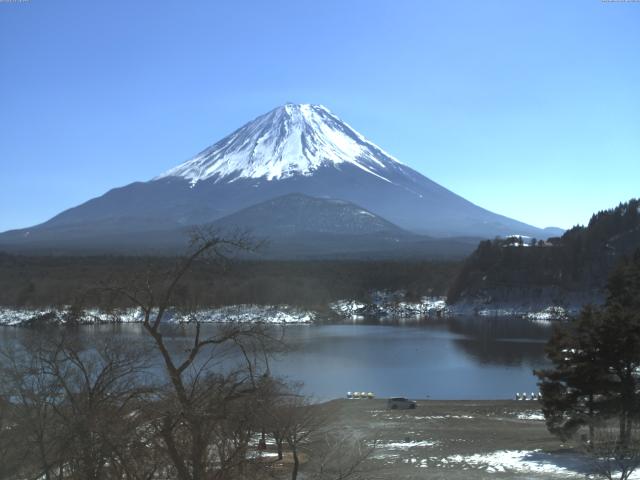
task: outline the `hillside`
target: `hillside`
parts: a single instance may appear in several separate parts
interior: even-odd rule
[[[333,199],[323,199],[297,193],[293,193],[268,200],[241,210],[216,221],[213,225],[223,228],[232,228],[237,227],[249,229],[257,235],[273,238],[294,235],[307,232],[312,233],[326,233],[350,235],[357,234],[368,234],[385,232],[401,236],[411,235],[409,233],[384,219],[351,202]]]
[[[483,306],[533,308],[549,305],[577,306],[591,302],[598,303],[603,299],[605,283],[613,267],[640,247],[640,200],[633,199],[612,209],[602,211],[592,216],[587,226],[576,226],[558,238],[552,238],[547,241],[526,241],[522,242],[512,239],[499,239],[483,241],[465,263],[448,291],[449,303],[478,308]]]

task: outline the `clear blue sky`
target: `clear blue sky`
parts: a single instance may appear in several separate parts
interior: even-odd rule
[[[257,115],[287,102],[324,104],[375,143],[418,171],[483,207],[536,225],[568,227],[588,221],[591,213],[640,194],[640,3],[602,2],[598,0],[456,1],[295,0],[211,1],[112,0],[108,1],[17,0],[0,3],[0,230],[32,225],[116,186],[150,178],[183,161]]]

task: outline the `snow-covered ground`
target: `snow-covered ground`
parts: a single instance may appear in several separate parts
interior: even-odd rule
[[[552,322],[556,320],[566,319],[570,316],[575,315],[579,312],[579,308],[575,307],[569,308],[555,305],[541,306],[539,308],[507,306],[506,307],[494,306],[487,306],[479,307],[475,305],[462,304],[460,305],[447,305],[446,309],[449,316],[470,316],[489,317],[493,318],[498,317],[507,317],[520,318],[544,325],[548,325]]]
[[[561,453],[549,453],[538,450],[499,450],[491,452],[466,455],[457,454],[448,456],[424,455],[428,450],[422,450],[417,447],[434,447],[440,443],[432,440],[413,440],[415,441],[379,443],[375,445],[376,453],[373,457],[391,465],[399,462],[420,468],[463,470],[480,470],[491,474],[496,473],[531,474],[538,478],[547,475],[553,478],[565,478],[569,479],[586,478],[593,478],[585,475],[589,472],[590,463],[588,459],[577,454]],[[640,480],[640,471],[632,476],[629,480]],[[409,455],[402,455],[403,451]]]
[[[480,469],[490,473],[535,474],[537,479],[544,475],[553,476],[552,478],[583,479],[590,479],[601,478],[588,473],[592,470],[591,460],[575,453],[550,453],[539,450],[499,450],[488,453],[479,453],[471,455],[453,455],[446,457],[409,458],[407,463],[413,463],[416,467],[427,468],[441,467],[456,469]],[[628,480],[640,480],[640,471],[635,471]]]
[[[480,470],[490,474],[501,473],[524,475],[529,474],[539,478],[596,479],[590,473],[592,467],[589,459],[574,453],[548,453],[538,449],[532,450],[501,450],[485,453],[478,453],[469,455],[429,456],[420,455],[420,450],[412,450],[408,457],[401,458],[400,451],[408,451],[412,448],[419,447],[431,447],[439,443],[434,441],[416,441],[412,442],[399,442],[376,445],[377,454],[373,458],[380,460],[384,460],[389,464],[400,462],[420,468],[463,470]],[[640,470],[630,475],[629,480],[640,480]]]
[[[521,420],[526,420],[543,421],[546,419],[541,411],[525,411],[527,412],[522,412],[517,414],[516,418],[520,419]]]
[[[477,316],[490,317],[514,316],[527,318],[526,319],[542,323],[548,322],[559,319],[566,318],[569,314],[574,312],[566,309],[560,306],[549,306],[540,310],[534,311],[516,308],[490,308],[482,309],[477,311]]]
[[[470,311],[468,306],[448,305],[445,298],[424,296],[417,300],[409,300],[405,291],[372,291],[367,301],[348,299],[340,300],[330,304],[329,309],[344,320],[361,320],[367,318],[376,318],[380,320],[412,320],[435,319],[457,316],[504,317],[517,317],[546,325],[556,319],[565,318],[574,312],[558,306],[551,306],[535,311],[530,311],[513,308],[487,308]],[[198,310],[195,315],[172,311],[167,314],[167,320],[175,322],[189,322],[196,318],[202,322],[218,323],[235,322],[254,322],[288,324],[309,324],[317,321],[321,316],[316,312],[285,305],[262,306],[258,305],[237,305]],[[24,309],[16,309],[0,307],[0,326],[20,325],[46,316],[50,322],[62,324],[69,323],[72,316],[69,311],[59,311],[54,308]],[[83,324],[112,323],[134,323],[143,321],[143,313],[138,309],[127,309],[114,312],[108,312],[97,309],[86,309],[74,321]]]
[[[50,309],[41,309],[37,310],[31,309],[22,309],[0,308],[0,325],[10,326],[19,325],[28,321],[35,317],[39,317],[50,313]]]
[[[439,466],[449,466],[453,468],[467,467],[480,468],[489,473],[508,472],[520,473],[543,474],[573,478],[579,477],[584,479],[584,474],[581,467],[583,462],[576,458],[549,454],[536,450],[527,451],[523,450],[502,450],[489,453],[480,453],[466,456],[460,455],[454,455],[442,458],[433,457],[421,459],[417,463],[418,467]]]
[[[381,450],[401,450],[418,447],[428,447],[436,445],[437,442],[429,440],[410,440],[406,441],[401,441],[382,443],[376,444],[374,448]]]
[[[542,324],[547,324],[554,320],[566,318],[567,316],[576,312],[560,306],[548,306],[535,310],[514,307],[502,308],[479,308],[466,305],[448,305],[445,297],[433,297],[425,296],[416,301],[409,301],[404,291],[373,291],[366,302],[355,300],[341,300],[330,304],[331,310],[343,318],[353,320],[376,317],[380,318],[409,319],[438,318],[457,316],[506,317],[518,317]]]
[[[167,313],[167,320],[176,323],[188,323],[196,320],[201,322],[212,323],[248,322],[282,324],[308,324],[314,322],[316,318],[316,313],[288,306],[237,305],[235,306],[205,309],[189,314],[174,311]],[[53,308],[43,309],[20,309],[0,308],[0,325],[9,326],[14,326],[40,320],[56,324],[67,324],[72,322],[83,324],[116,323],[135,323],[142,322],[144,317],[141,310],[132,308],[109,312],[96,309],[85,310],[73,317],[68,310],[58,310]]]
[[[244,305],[222,307],[214,309],[203,310],[197,313],[197,319],[204,322],[219,323],[226,323],[233,322],[250,323],[254,322],[261,323],[290,324],[306,324],[313,323],[318,315],[314,312],[284,305],[274,306]],[[185,323],[191,321],[191,317],[186,315],[175,315],[173,321]]]
[[[420,318],[434,316],[442,317],[448,314],[448,308],[444,297],[423,297],[418,301],[408,301],[404,292],[391,292],[375,291],[370,296],[370,301],[366,303],[354,300],[341,300],[330,304],[330,309],[343,318],[352,319],[357,319],[374,316],[380,318],[390,317],[397,318]]]

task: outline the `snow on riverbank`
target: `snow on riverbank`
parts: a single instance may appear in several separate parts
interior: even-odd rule
[[[167,312],[167,320],[176,323],[187,323],[197,321],[208,323],[261,323],[284,324],[306,324],[313,323],[316,319],[317,313],[287,306],[238,305],[234,306],[206,309],[200,310],[192,314],[186,314],[175,311]],[[134,323],[143,322],[144,316],[141,310],[132,308],[109,312],[96,309],[90,309],[72,313],[70,310],[42,309],[20,309],[0,308],[0,325],[11,326],[46,323],[63,325],[68,324]]]
[[[370,293],[368,301],[350,300],[342,300],[329,304],[330,309],[339,316],[345,319],[356,320],[367,318],[420,319],[460,316],[499,317],[517,317],[542,324],[548,324],[554,320],[567,318],[567,316],[578,312],[575,308],[569,309],[559,306],[546,306],[537,310],[528,308],[508,307],[495,307],[485,306],[481,308],[475,305],[462,304],[458,305],[448,305],[445,297],[422,297],[417,301],[410,301],[404,291],[389,292],[385,291],[375,291]]]
[[[445,297],[423,297],[416,301],[407,301],[405,292],[387,292],[375,291],[370,296],[371,298],[369,304],[354,300],[342,300],[329,304],[330,309],[341,317],[351,319],[359,319],[367,317],[376,317],[381,318],[385,317],[404,318],[441,317],[447,315],[448,311]]]
[[[511,307],[507,308],[472,308],[468,305],[447,305],[445,297],[424,296],[414,301],[403,291],[373,291],[368,296],[367,301],[349,299],[339,300],[328,305],[329,309],[340,318],[352,321],[365,319],[417,321],[427,319],[439,319],[457,316],[500,317],[516,317],[545,325],[550,324],[553,320],[565,318],[576,312],[557,306],[551,306],[535,311]],[[135,323],[143,321],[143,313],[138,309],[125,309],[114,313],[95,309],[88,309],[79,313],[51,308],[29,309],[16,309],[0,307],[0,324],[5,326],[43,323],[64,324]],[[319,320],[320,315],[316,312],[286,305],[265,306],[257,305],[237,305],[199,310],[195,315],[199,321],[213,323],[244,322],[256,322],[280,324],[309,324]],[[193,316],[173,311],[167,314],[167,320],[180,323],[191,322]]]
[[[574,309],[566,309],[560,306],[549,306],[542,309],[533,311],[526,309],[513,307],[509,308],[487,308],[476,310],[476,315],[483,317],[520,317],[543,324],[548,323],[554,320],[567,318],[571,314],[575,313]],[[462,311],[454,307],[453,311]]]
[[[245,323],[249,322],[254,323],[297,324],[306,324],[313,323],[318,315],[314,312],[284,305],[278,306],[238,305],[206,310],[198,313],[200,321],[216,323],[221,323],[238,322]],[[184,322],[189,322],[190,318],[186,315],[181,317],[176,317],[173,321]]]
[[[35,318],[41,318],[51,314],[51,309],[20,309],[0,308],[0,325],[9,326],[14,326],[23,324],[28,322]]]
[[[571,306],[549,305],[531,305],[525,306],[503,305],[489,303],[480,305],[476,304],[461,303],[447,306],[448,314],[452,316],[478,317],[495,318],[506,317],[519,318],[544,325],[550,325],[553,321],[566,319],[571,316],[577,315],[580,311],[582,307],[575,305]]]

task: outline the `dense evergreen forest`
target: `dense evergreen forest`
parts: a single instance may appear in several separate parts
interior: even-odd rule
[[[640,200],[633,199],[612,209],[602,211],[593,215],[587,226],[577,226],[567,231],[563,236],[543,241],[532,239],[511,238],[482,241],[476,250],[464,263],[459,274],[449,289],[448,298],[450,303],[465,301],[503,302],[507,299],[528,296],[529,300],[542,299],[551,295],[561,301],[565,295],[582,293],[588,295],[594,292],[602,292],[612,269],[640,247]]]
[[[426,295],[444,295],[459,266],[459,262],[414,261],[237,261],[223,262],[198,262],[185,280],[181,298],[203,307],[239,304],[286,304],[303,307],[323,308],[330,302],[341,299],[364,299],[369,291],[380,289],[394,290],[405,289],[411,299]],[[64,257],[42,256],[23,256],[0,254],[0,306],[27,308],[50,306],[75,305],[82,307],[111,306],[113,301],[102,287],[115,282],[122,284],[133,278],[155,272],[159,278],[176,264],[176,259],[166,257],[74,256]]]

